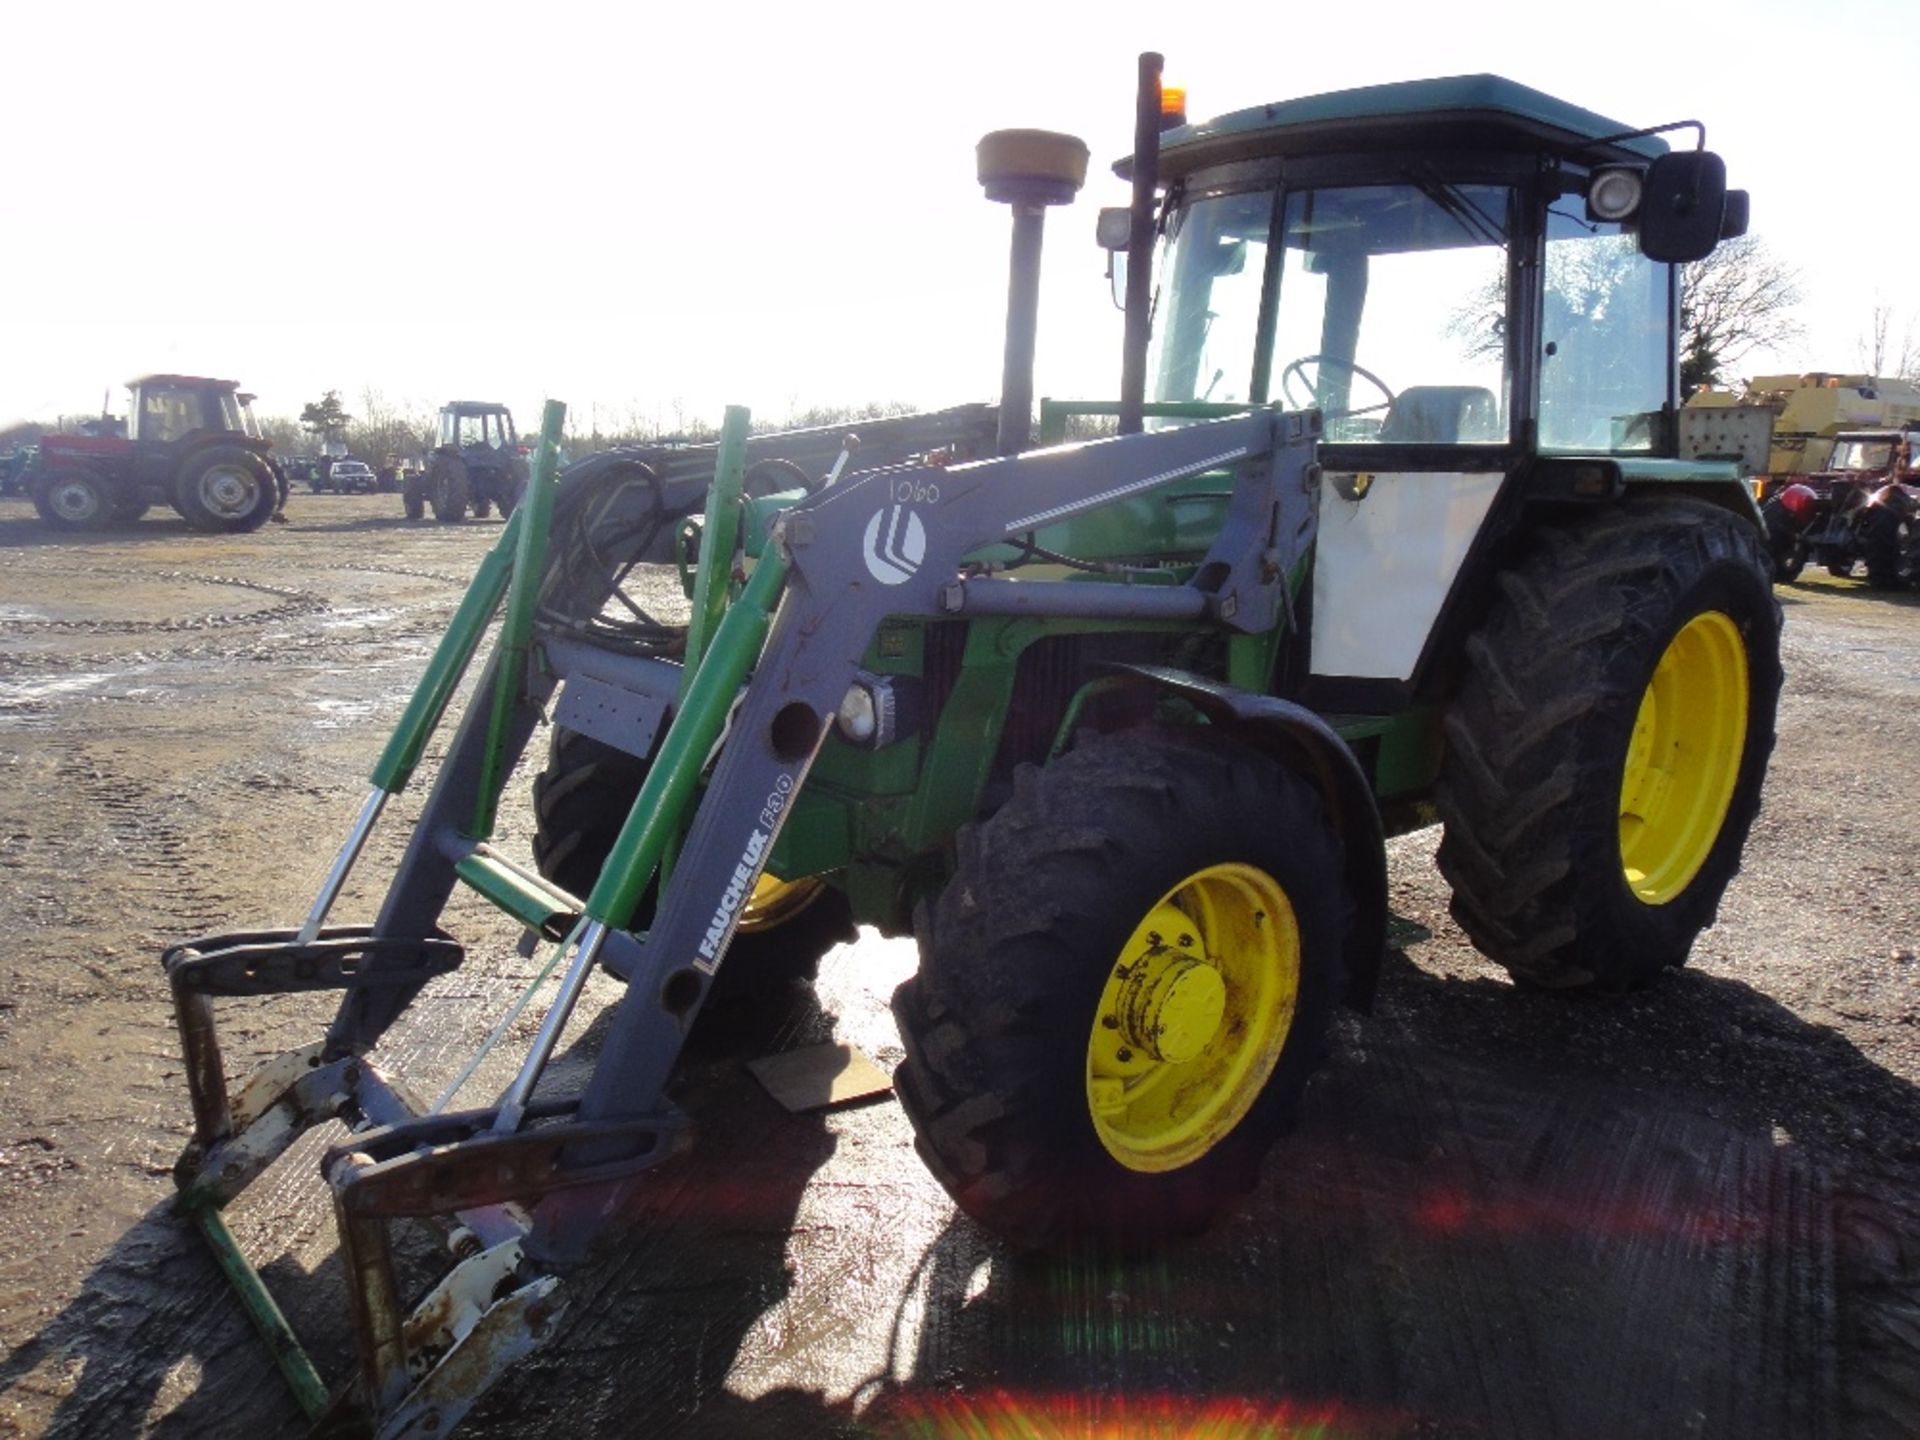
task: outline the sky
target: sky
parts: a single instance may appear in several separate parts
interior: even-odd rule
[[[730,402],[773,421],[810,406],[895,401],[928,407],[995,397],[1000,376],[1009,217],[977,188],[973,145],[989,129],[1036,126],[1082,136],[1095,157],[1079,199],[1049,213],[1035,393],[1081,398],[1117,394],[1121,328],[1093,237],[1095,211],[1128,199],[1110,167],[1130,146],[1137,53],[1160,50],[1195,119],[1298,95],[1425,76],[1496,72],[1636,126],[1696,117],[1753,201],[1753,231],[1802,275],[1804,341],[1739,363],[1740,373],[1859,369],[1876,304],[1920,343],[1920,187],[1909,182],[1920,30],[1894,0],[1828,0],[1813,23],[1805,5],[1622,3],[1592,10],[1531,4],[1366,0],[1337,6],[1002,3],[606,4],[338,0],[326,6],[170,0],[165,5],[19,0],[0,8],[0,126],[14,178],[0,216],[0,421],[93,411],[134,374],[171,369],[240,379],[266,414],[292,414],[331,388],[356,412],[371,390],[387,405],[430,410],[449,397],[506,400],[527,429],[547,397],[568,401],[574,430],[715,421]]]

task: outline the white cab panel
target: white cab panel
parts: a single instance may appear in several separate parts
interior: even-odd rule
[[[1408,680],[1440,609],[1505,477],[1500,473],[1425,473],[1326,474],[1321,487],[1313,591],[1312,674],[1319,676]]]

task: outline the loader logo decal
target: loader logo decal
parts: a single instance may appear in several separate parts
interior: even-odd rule
[[[701,959],[694,962],[701,970],[712,973],[717,966],[719,952],[744,901],[753,888],[760,864],[770,843],[770,834],[756,828],[749,836],[743,853],[723,892],[715,912],[698,949]]]
[[[926,550],[926,530],[918,515],[906,505],[891,504],[875,513],[865,530],[863,552],[866,566],[875,579],[886,585],[899,585],[912,578],[920,568]]]

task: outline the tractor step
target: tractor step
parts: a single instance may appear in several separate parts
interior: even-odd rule
[[[545,939],[557,942],[566,938],[584,910],[584,903],[553,883],[505,858],[490,846],[483,843],[456,864],[455,873],[468,886]]]

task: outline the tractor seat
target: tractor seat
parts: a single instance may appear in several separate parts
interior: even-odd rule
[[[1482,386],[1411,386],[1397,393],[1383,420],[1376,440],[1382,443],[1425,444],[1496,443],[1504,439],[1496,395]]]

